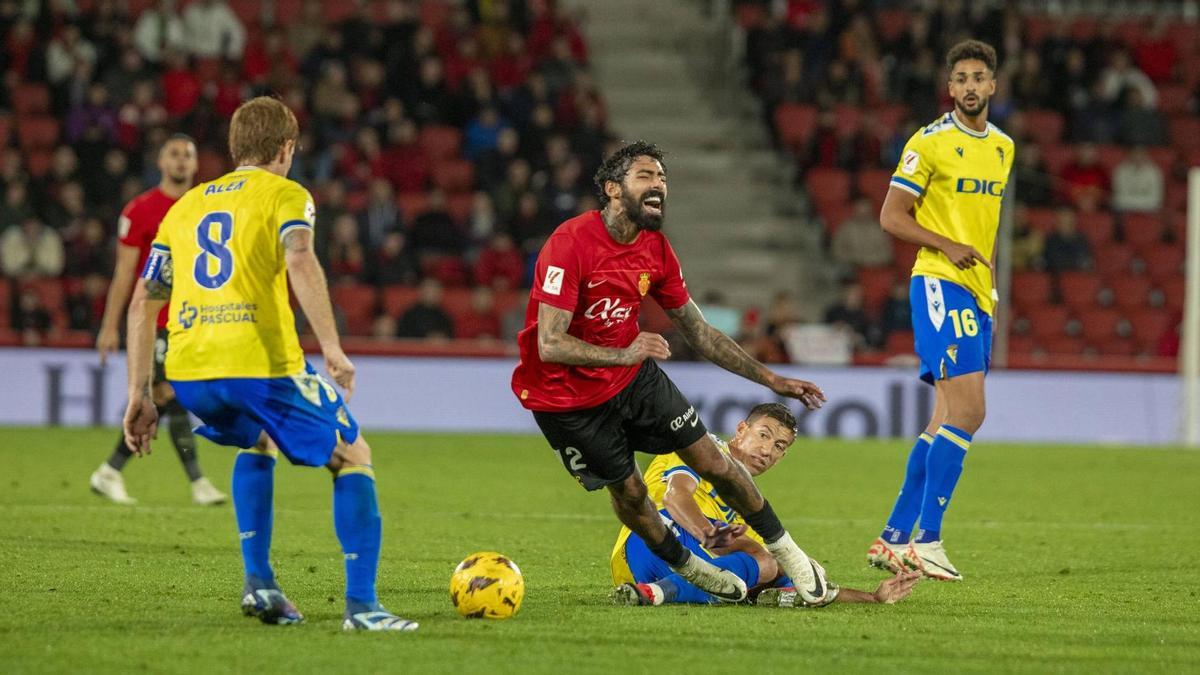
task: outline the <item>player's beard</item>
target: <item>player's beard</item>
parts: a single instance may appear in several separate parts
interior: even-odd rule
[[[635,198],[627,192],[622,193],[621,204],[627,216],[636,226],[638,230],[658,231],[662,229],[665,216],[665,196],[661,191],[650,189]],[[651,213],[646,211],[643,204],[644,200],[655,195],[661,199],[658,213]]]
[[[977,95],[977,104],[973,107],[969,107],[961,100],[955,100],[955,105],[957,109],[965,115],[971,117],[975,117],[986,111],[991,97],[985,97]]]
[[[185,171],[181,171],[177,173],[168,172],[166,175],[168,180],[175,185],[182,187],[188,185],[190,182],[190,175]]]

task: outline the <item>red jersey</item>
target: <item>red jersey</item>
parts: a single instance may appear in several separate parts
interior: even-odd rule
[[[139,256],[134,279],[139,278],[148,257],[151,245],[157,234],[159,226],[169,209],[177,200],[164,193],[158,186],[137,196],[128,203],[121,213],[118,223],[119,243],[139,249]],[[164,307],[158,316],[157,325],[160,329],[165,328],[167,321],[167,307]]]
[[[598,211],[588,211],[561,224],[549,238],[539,254],[524,329],[517,335],[521,359],[512,377],[512,388],[524,407],[537,411],[560,412],[584,409],[600,405],[622,390],[637,374],[641,365],[590,367],[545,363],[540,359],[537,345],[538,309],[541,302],[574,313],[567,334],[591,344],[616,349],[628,347],[640,332],[638,320],[641,305],[647,294],[666,310],[679,308],[690,300],[677,257],[663,233],[642,230],[632,244],[621,244],[611,238]]]

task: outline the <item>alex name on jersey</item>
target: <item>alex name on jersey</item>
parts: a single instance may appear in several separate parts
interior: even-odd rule
[[[951,112],[917,131],[908,141],[889,184],[916,196],[915,218],[921,226],[963,244],[972,246],[988,259],[992,257],[998,228],[1001,204],[1015,153],[1013,140],[990,122],[982,133],[968,128]],[[959,284],[974,296],[981,310],[991,314],[994,306],[991,269],[980,264],[966,270],[958,269],[941,251],[921,247],[913,268],[913,275],[931,276]]]
[[[160,227],[142,276],[151,277],[163,270],[168,259],[172,262],[171,295],[169,311],[170,350],[166,362],[167,377],[172,380],[281,377],[302,373],[305,367],[289,299],[282,238],[294,228],[313,228],[315,211],[309,191],[292,181],[255,167],[242,167],[218,179],[192,188],[169,210]]]

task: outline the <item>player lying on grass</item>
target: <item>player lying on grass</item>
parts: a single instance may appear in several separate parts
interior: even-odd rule
[[[784,606],[825,606],[833,602],[893,604],[910,594],[921,574],[904,571],[880,584],[874,593],[841,587],[829,582],[829,591],[819,604],[801,601],[789,578],[782,576],[774,557],[767,551],[761,538],[722,499],[712,487],[673,453],[656,457],[643,475],[651,498],[682,544],[699,557],[738,576],[749,588],[769,586],[758,593],[757,604]],[[711,603],[717,599],[673,572],[666,563],[653,554],[641,538],[623,526],[611,556],[611,569],[615,585],[614,601],[630,605],[657,605],[667,603]],[[726,445],[713,437],[726,453],[755,476],[763,474],[784,457],[796,438],[796,420],[790,409],[779,403],[764,403],[754,407]]]

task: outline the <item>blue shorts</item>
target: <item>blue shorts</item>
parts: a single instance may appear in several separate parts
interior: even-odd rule
[[[993,326],[991,316],[981,311],[973,295],[958,284],[929,276],[914,276],[911,281],[910,300],[916,353],[920,360],[920,378],[930,384],[937,380],[981,371],[986,374],[990,366]]]
[[[718,567],[732,572],[745,581],[748,587],[753,587],[758,583],[759,569],[758,564],[752,556],[741,551],[718,557],[714,557],[702,547],[700,542],[688,532],[677,525],[671,524],[671,528],[682,544],[696,555]],[[625,544],[626,561],[637,583],[652,583],[674,574],[667,563],[650,551],[644,541],[636,534],[631,534]]]
[[[178,401],[204,423],[195,432],[219,444],[243,448],[254,448],[264,430],[293,465],[320,466],[328,464],[339,438],[350,444],[358,438],[358,424],[345,405],[339,393],[307,364],[305,373],[289,377],[267,378],[233,378],[191,381],[170,381]]]

